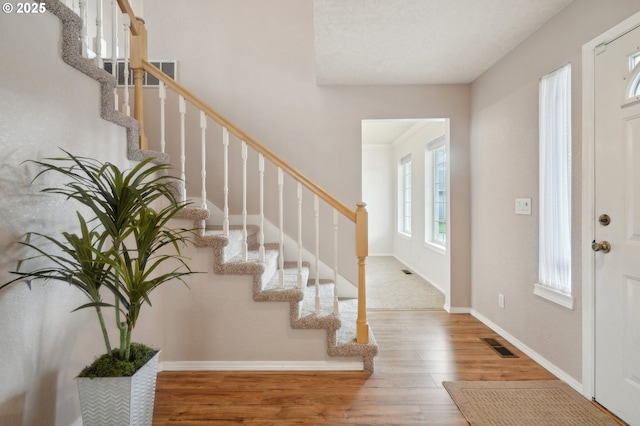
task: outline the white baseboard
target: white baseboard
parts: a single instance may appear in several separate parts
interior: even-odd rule
[[[471,308],[464,307],[466,308],[458,307],[451,307],[449,303],[444,305],[444,310],[450,314],[470,314],[471,312]]]
[[[565,382],[582,395],[582,384],[569,375],[564,371],[552,363],[519,340],[478,312],[472,309],[470,314],[490,328],[506,340],[539,364],[560,379]]]
[[[356,361],[352,362],[310,361],[165,361],[160,363],[159,368],[160,371],[361,371],[365,368],[363,362]]]

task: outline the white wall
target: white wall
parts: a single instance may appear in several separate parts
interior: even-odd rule
[[[472,168],[472,286],[473,308],[481,315],[500,327],[574,379],[580,382],[582,365],[581,336],[581,194],[581,46],[587,42],[640,9],[638,1],[626,0],[607,2],[596,0],[576,0],[472,84],[472,129],[471,146]],[[538,188],[538,79],[568,62],[572,64],[573,201],[572,287],[576,301],[574,310],[569,310],[533,295],[533,284],[537,281],[538,219],[537,208]],[[529,216],[515,216],[514,199],[518,197],[530,197],[533,201],[533,214]],[[505,294],[505,309],[498,308],[498,293]]]
[[[429,166],[425,161],[425,154],[428,143],[448,134],[447,128],[448,122],[444,120],[432,120],[419,124],[413,133],[393,142],[391,162],[393,170],[393,196],[390,201],[393,207],[392,230],[393,228],[393,251],[396,257],[448,296],[450,281],[450,250],[441,249],[425,242],[427,233],[426,227],[432,225],[424,221],[432,215],[426,209],[425,189],[426,175]],[[399,185],[398,180],[398,167],[401,157],[411,154],[412,168],[412,231],[410,237],[398,231],[398,210],[397,205]]]
[[[392,163],[392,146],[388,144],[362,144],[362,189],[363,199],[367,201],[369,225],[369,255],[393,255],[393,235],[394,205],[393,200],[394,192],[393,188],[394,178]]]
[[[63,63],[60,57],[60,21],[50,13],[35,16],[3,15],[0,19],[0,115],[0,145],[2,149],[0,173],[0,250],[3,254],[0,264],[0,284],[8,281],[19,257],[24,256],[16,242],[28,231],[52,233],[75,225],[75,217],[60,197],[40,193],[40,188],[58,183],[52,176],[30,184],[38,169],[30,164],[22,164],[24,160],[63,155],[59,147],[80,155],[92,156],[119,164],[126,158],[125,129],[100,119],[99,84]],[[34,283],[32,291],[22,282],[0,293],[0,425],[51,425],[68,426],[80,416],[76,385],[73,379],[83,366],[105,351],[95,314],[88,310],[71,313],[73,309],[86,302],[85,296],[64,284],[51,282],[46,284]]]

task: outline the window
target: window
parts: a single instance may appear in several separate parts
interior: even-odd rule
[[[636,52],[629,57],[629,70],[631,73],[631,78],[628,78],[629,82],[626,95],[628,101],[634,102],[640,100],[640,68],[636,70],[636,68],[640,62],[640,52]]]
[[[411,155],[407,155],[400,160],[399,169],[399,210],[398,214],[399,220],[399,232],[407,235],[411,235],[412,215],[411,216],[412,198],[412,180],[411,159]]]
[[[442,135],[427,144],[425,148],[425,237],[425,243],[440,251],[446,249],[447,235],[447,157],[446,136]]]
[[[640,62],[640,52],[637,52],[629,56],[629,71],[633,71],[633,70]]]
[[[174,80],[176,80],[176,61],[152,61],[150,63],[162,71],[169,77]],[[125,74],[124,72],[125,60],[117,60],[117,82],[118,86],[125,86]],[[157,78],[150,74],[145,72],[143,80],[143,87],[158,87],[160,82]],[[103,66],[104,70],[113,75],[113,61],[106,58],[103,62]],[[128,71],[128,79],[127,84],[132,87],[134,83],[133,76],[133,70],[129,68]]]
[[[426,226],[425,241],[443,247],[447,245],[447,151],[444,142],[444,137],[440,137],[427,145],[427,151],[425,161],[430,167],[426,168],[431,175],[431,179],[427,179],[427,192],[424,197],[427,201],[426,216]]]
[[[573,307],[571,283],[571,68],[570,64],[540,79],[539,94],[539,228],[539,282],[535,285],[534,293],[569,308]]]

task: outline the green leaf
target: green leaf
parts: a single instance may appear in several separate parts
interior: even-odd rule
[[[187,204],[176,199],[176,189],[181,180],[170,175],[170,166],[157,163],[151,158],[141,161],[128,170],[122,170],[113,164],[71,154],[63,150],[67,157],[50,158],[40,161],[29,161],[42,168],[33,180],[49,173],[60,175],[67,181],[63,185],[42,189],[44,193],[61,196],[75,205],[69,209],[85,206],[90,214],[84,216],[77,212],[77,232],[63,232],[59,237],[29,232],[24,241],[18,242],[34,254],[19,261],[15,273],[18,277],[2,285],[0,289],[22,279],[41,279],[67,283],[83,292],[89,301],[74,310],[94,307],[102,322],[101,308],[111,308],[123,314],[125,324],[120,326],[121,340],[128,345],[131,340],[131,334],[144,304],[151,304],[150,294],[162,284],[175,280],[185,283],[184,277],[193,273],[179,249],[191,241],[193,230],[171,228],[170,222]],[[166,262],[175,262],[176,267],[167,273],[158,273]],[[102,296],[105,291],[111,294],[115,304],[103,302]],[[28,269],[36,260],[41,264],[44,259],[46,267]],[[109,350],[108,337],[104,329],[105,341]],[[124,354],[129,352],[129,348],[121,348]],[[156,210],[155,204],[166,206]]]

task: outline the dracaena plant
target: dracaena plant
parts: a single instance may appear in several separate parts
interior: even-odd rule
[[[150,294],[162,284],[175,279],[184,282],[183,278],[193,272],[181,254],[181,247],[190,241],[191,230],[172,228],[168,223],[187,205],[174,197],[177,179],[168,175],[168,165],[153,163],[151,158],[142,161],[130,169],[123,171],[111,163],[102,163],[94,159],[72,155],[65,151],[68,157],[49,158],[44,161],[30,161],[42,168],[34,180],[46,173],[60,174],[66,182],[60,186],[45,188],[42,192],[63,195],[66,199],[83,205],[89,214],[77,213],[79,232],[65,232],[59,237],[31,232],[20,243],[33,252],[32,256],[21,259],[15,272],[18,277],[0,287],[1,288],[21,280],[42,279],[66,282],[82,291],[89,301],[76,309],[94,308],[97,314],[108,355],[127,361],[131,355],[131,337],[144,303],[151,305]],[[113,308],[120,339],[119,350],[113,350],[103,314],[103,308]],[[29,270],[24,268],[36,259],[44,260],[45,266]]]

